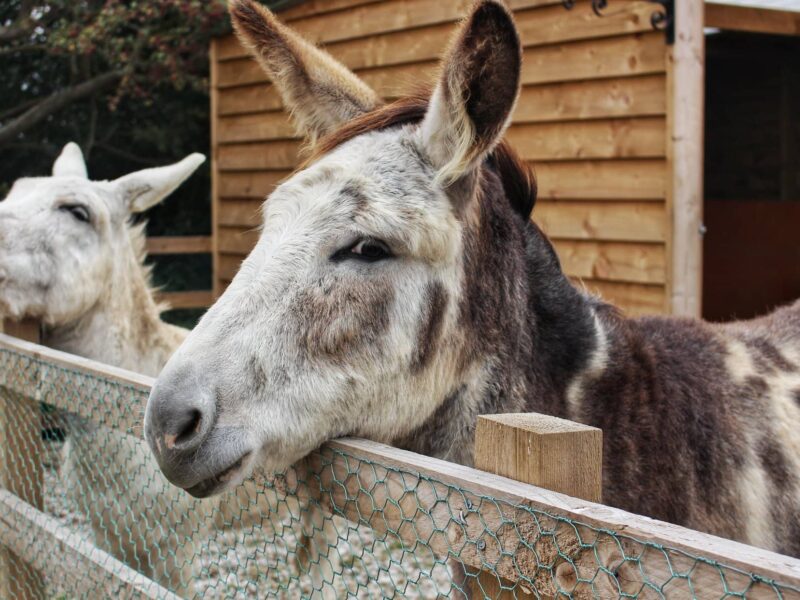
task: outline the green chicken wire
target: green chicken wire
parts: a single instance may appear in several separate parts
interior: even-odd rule
[[[470,597],[559,598],[800,598],[799,589],[706,558],[467,489],[443,480],[327,446],[280,476],[260,474],[224,497],[198,501],[169,485],[156,468],[139,430],[148,389],[6,349],[0,349],[1,498],[0,543],[9,548],[0,552],[1,598],[90,598],[129,595],[156,598],[297,598],[405,598]]]

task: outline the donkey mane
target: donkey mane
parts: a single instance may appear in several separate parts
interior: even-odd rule
[[[318,141],[312,149],[311,155],[298,167],[298,171],[307,168],[311,164],[340,145],[366,133],[384,130],[399,126],[420,123],[428,110],[431,94],[430,90],[421,88],[402,98],[360,116],[346,123]],[[504,187],[505,195],[514,211],[526,220],[530,218],[537,196],[537,182],[533,172],[504,138],[486,158],[484,165],[497,173]]]
[[[162,288],[153,284],[153,273],[154,265],[145,263],[148,255],[146,245],[147,239],[146,235],[147,221],[143,220],[138,222],[130,221],[127,225],[127,230],[136,264],[140,267],[142,279],[149,295],[155,299],[157,294]],[[155,301],[155,309],[157,314],[160,315],[171,308],[167,302]]]

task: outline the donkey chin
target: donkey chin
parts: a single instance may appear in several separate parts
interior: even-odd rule
[[[180,435],[157,439],[146,432],[147,441],[153,449],[160,468],[170,483],[183,489],[196,498],[204,498],[221,493],[240,484],[252,470],[258,453],[246,440],[246,435],[241,429],[225,427],[214,429],[198,448],[188,450],[182,442]]]
[[[216,399],[212,393],[190,398],[186,395],[183,402],[172,403],[169,410],[153,411],[154,401],[148,402],[145,418],[145,437],[165,477],[174,485],[184,489],[194,497],[203,498],[218,494],[241,483],[252,470],[259,453],[258,446],[252,442],[249,432],[243,428],[218,423],[215,409]],[[159,384],[155,384],[152,395],[159,395]]]

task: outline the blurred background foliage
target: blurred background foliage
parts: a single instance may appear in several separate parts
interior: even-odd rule
[[[14,180],[22,176],[48,175],[53,162],[66,142],[76,141],[84,151],[92,180],[112,179],[136,170],[174,162],[195,151],[209,153],[208,43],[211,37],[229,30],[225,0],[0,0],[0,154],[0,198],[4,197]],[[171,197],[147,213],[149,235],[210,235],[210,171],[208,162]],[[153,257],[155,283],[172,291],[211,288],[211,257],[203,255],[166,256]],[[201,311],[171,311],[164,318],[191,327]]]

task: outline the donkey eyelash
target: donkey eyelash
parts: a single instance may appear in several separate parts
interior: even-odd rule
[[[335,262],[340,262],[349,259],[372,263],[395,257],[388,245],[383,241],[372,238],[361,238],[337,251],[331,256],[331,260]]]
[[[91,215],[88,208],[86,206],[79,204],[63,204],[58,207],[58,209],[64,211],[68,212],[77,220],[84,223],[89,223],[91,219]]]

